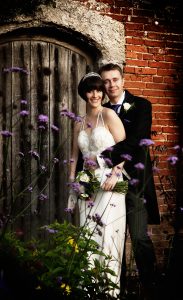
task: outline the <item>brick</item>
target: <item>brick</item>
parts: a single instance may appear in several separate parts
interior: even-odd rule
[[[154,56],[152,55],[154,54],[145,53],[147,54],[143,54],[143,59],[146,60],[152,60]]]
[[[139,45],[143,45],[144,43],[143,39],[136,38],[132,37],[126,37],[126,43],[128,44]]]
[[[163,105],[157,104],[159,105],[153,105],[153,112],[171,112],[172,108],[170,105]]]
[[[142,82],[127,82],[126,80],[125,85],[125,86],[127,89],[132,88],[144,89],[146,84]]]
[[[162,130],[163,132],[170,133],[177,133],[178,131],[178,126],[174,127],[173,127],[167,126],[169,127],[163,127]]]
[[[147,61],[139,60],[130,59],[126,59],[126,62],[128,66],[130,65],[134,66],[147,67],[148,66],[148,62]]]
[[[126,29],[126,30],[130,30],[143,31],[144,29],[144,25],[142,24],[128,23],[125,25]]]
[[[152,74],[150,75],[156,75],[157,74],[157,70],[156,69],[152,69],[147,67],[143,68],[135,68],[135,73],[148,75]]]
[[[161,97],[165,96],[165,91],[162,90],[162,91],[157,90],[159,91],[155,90],[147,90],[147,89],[143,91],[143,95],[146,96],[157,96]]]
[[[161,83],[164,82],[164,78],[161,76],[153,76],[153,82],[157,83]]]
[[[159,90],[157,89],[164,90],[168,88],[168,85],[164,83],[147,83],[146,86],[147,89],[152,89]]]
[[[171,70],[165,69],[157,69],[157,75],[160,76],[176,76],[176,70],[172,69]]]
[[[161,62],[149,61],[149,67],[156,68],[168,69],[167,68],[169,69],[172,68],[172,64],[167,62]]]
[[[128,45],[127,43],[126,47],[126,51],[130,51],[141,52],[143,53],[148,51],[145,51],[148,49],[144,46],[134,45]]]

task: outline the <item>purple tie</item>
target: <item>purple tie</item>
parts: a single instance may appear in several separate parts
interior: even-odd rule
[[[121,104],[114,104],[116,105],[111,105],[111,107],[118,115],[119,111],[119,107],[121,107]]]

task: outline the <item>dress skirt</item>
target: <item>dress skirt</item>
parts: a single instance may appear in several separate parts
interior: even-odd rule
[[[120,193],[104,191],[100,189],[93,195],[92,202],[93,200],[92,207],[90,202],[83,200],[79,200],[80,226],[87,226],[93,234],[92,239],[96,241],[99,246],[99,250],[103,251],[106,255],[110,255],[110,258],[108,262],[108,267],[113,270],[116,276],[108,275],[112,281],[118,285],[119,289],[112,291],[111,295],[116,297],[120,290],[120,279],[122,259],[123,254],[124,250],[125,232],[126,226],[126,216],[125,195]],[[102,184],[106,178],[106,174],[109,174],[111,170],[107,168],[103,169],[99,169],[95,170],[95,173]],[[102,256],[91,255],[91,260],[96,258],[100,261],[105,258]]]

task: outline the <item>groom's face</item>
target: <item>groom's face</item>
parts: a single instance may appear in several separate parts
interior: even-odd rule
[[[110,100],[115,103],[115,102],[117,103],[121,96],[123,92],[124,82],[124,80],[122,76],[118,70],[112,70],[108,71],[103,71],[101,74],[101,76],[104,82],[106,93]]]

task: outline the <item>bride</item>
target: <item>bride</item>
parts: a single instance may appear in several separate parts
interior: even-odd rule
[[[124,246],[125,234],[126,218],[125,195],[117,192],[113,192],[114,187],[118,181],[122,181],[122,175],[123,163],[120,164],[110,169],[106,165],[104,160],[100,157],[100,153],[105,149],[112,146],[116,143],[125,139],[125,131],[121,120],[113,110],[108,108],[102,107],[102,102],[105,96],[105,91],[102,79],[99,74],[92,72],[85,75],[81,80],[78,86],[78,92],[81,98],[86,101],[86,114],[82,119],[81,123],[75,122],[72,152],[72,163],[70,169],[70,174],[69,178],[70,182],[75,181],[76,175],[76,168],[80,149],[83,156],[83,169],[94,169],[95,174],[99,178],[101,187],[92,197],[93,202],[93,206],[89,205],[87,201],[79,199],[80,226],[87,224],[92,230],[97,224],[98,234],[96,231],[92,238],[98,243],[102,250],[106,255],[110,255],[109,268],[115,272],[116,276],[111,275],[110,279],[120,287],[120,280],[121,266]],[[116,297],[119,293],[119,290],[115,289],[111,295]],[[90,222],[86,222],[88,215],[90,215]],[[102,256],[97,258],[101,260]],[[97,217],[100,222],[96,221]],[[71,201],[69,204],[71,209]],[[91,259],[95,259],[92,255]],[[88,162],[95,162],[92,164]]]

